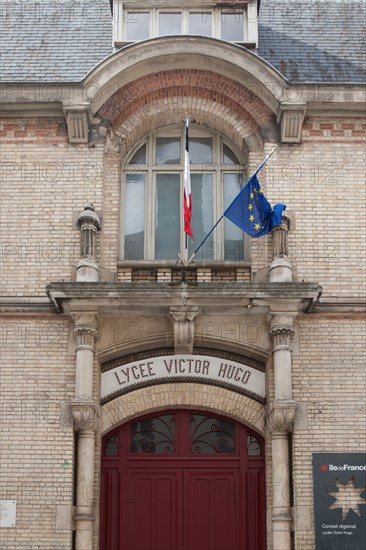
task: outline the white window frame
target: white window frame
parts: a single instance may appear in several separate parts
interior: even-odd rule
[[[165,262],[171,263],[175,260],[163,260],[155,259],[155,228],[156,206],[156,175],[162,173],[180,173],[180,204],[183,204],[183,185],[182,181],[184,161],[185,128],[176,126],[171,128],[160,129],[151,133],[133,149],[126,159],[122,168],[121,187],[120,236],[119,259],[124,262],[125,235],[124,231],[125,213],[125,182],[127,173],[145,173],[145,194],[144,255],[143,259],[134,261]],[[213,182],[213,214],[212,227],[224,210],[224,194],[223,177],[224,173],[233,173],[242,174],[245,179],[244,166],[244,160],[241,153],[227,140],[215,132],[201,129],[191,125],[189,130],[190,138],[208,137],[212,138],[213,163],[207,164],[190,164],[190,173],[205,173],[212,174]],[[181,164],[155,164],[156,152],[156,141],[158,137],[180,137],[181,157]],[[224,221],[218,225],[213,234],[214,250],[214,261],[224,261],[225,255],[225,246]],[[146,165],[132,165],[128,163],[135,153],[146,142]],[[242,164],[223,164],[223,144],[230,148]],[[183,208],[180,208],[180,253],[182,254],[184,246],[183,217]],[[246,258],[247,246],[243,234],[244,259],[239,261],[250,261]],[[133,261],[127,258],[127,262]]]
[[[145,12],[150,11],[152,16],[151,19],[150,38],[158,37],[158,12],[183,12],[183,23],[182,34],[188,34],[188,13],[191,12],[203,13],[211,11],[213,15],[213,22],[212,37],[220,39],[221,30],[220,23],[220,17],[221,11],[232,11],[236,10],[227,6],[223,7],[219,5],[213,6],[212,0],[185,0],[183,9],[181,0],[148,0],[140,3],[127,0],[115,0],[113,7],[113,31],[114,43],[124,43],[128,42],[126,38],[126,12],[135,13],[139,10]],[[247,0],[238,11],[244,13],[244,37],[243,41],[257,47],[258,41],[258,29],[257,0]]]

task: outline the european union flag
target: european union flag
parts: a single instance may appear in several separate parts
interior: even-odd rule
[[[276,204],[273,209],[263,193],[256,175],[253,175],[225,211],[223,215],[252,237],[259,237],[268,233],[275,227],[282,223],[282,212],[286,209],[286,205],[282,204]]]

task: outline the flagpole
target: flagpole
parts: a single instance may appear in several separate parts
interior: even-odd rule
[[[242,192],[242,188],[230,204],[224,211],[220,218],[217,221],[210,231],[196,249],[189,260],[187,265],[189,264],[197,253],[200,248],[201,248],[208,238],[212,233],[223,218],[226,212],[230,207],[236,199],[238,194]],[[260,165],[256,170],[250,177],[246,183],[244,187],[247,185],[251,178],[253,178],[263,167],[277,148],[277,144],[272,150],[266,157]]]

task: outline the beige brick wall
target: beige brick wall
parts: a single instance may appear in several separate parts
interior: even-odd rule
[[[293,355],[293,398],[301,404],[301,413],[295,425],[293,437],[293,478],[299,518],[296,535],[296,549],[302,550],[314,548],[314,537],[312,453],[329,452],[363,452],[366,448],[366,399],[365,392],[366,382],[364,346],[365,342],[365,320],[359,317],[344,319],[323,316],[308,316],[301,319],[299,326],[299,353]]]
[[[43,120],[23,129],[21,121],[7,122],[1,153],[2,203],[2,232],[1,261],[3,292],[11,296],[44,295],[46,285],[52,281],[70,280],[79,256],[79,234],[73,222],[85,203],[91,201],[102,215],[101,264],[112,277],[116,268],[119,215],[119,153],[104,154],[104,146],[68,146],[64,125]],[[1,470],[1,499],[13,498],[18,501],[17,528],[1,530],[1,542],[5,550],[64,550],[71,548],[70,528],[60,528],[61,505],[72,504],[74,436],[72,426],[60,413],[62,403],[73,397],[75,370],[73,344],[66,316],[3,317],[1,337],[2,350],[2,423],[4,447]],[[270,202],[285,202],[293,217],[289,241],[296,280],[318,281],[324,288],[324,296],[350,298],[364,295],[363,259],[366,239],[360,236],[365,229],[364,145],[358,121],[341,120],[338,127],[324,127],[327,121],[314,119],[305,123],[303,144],[281,145],[260,177]],[[301,416],[296,423],[293,438],[293,462],[297,520],[296,550],[312,550],[314,546],[312,518],[313,497],[311,456],[313,452],[358,451],[366,446],[365,429],[364,321],[357,317],[342,318],[312,315],[302,317],[293,347],[293,376],[294,398],[301,403]],[[189,390],[162,388],[141,390],[135,401],[145,413],[149,407],[180,405],[202,399],[203,393],[190,385]],[[253,268],[258,270],[270,261],[269,238],[252,241]],[[273,391],[272,368],[269,361],[267,375],[267,397],[271,399]],[[210,388],[210,395],[216,400],[212,409],[230,414],[217,400],[216,389]],[[270,442],[267,438],[267,477],[271,475]],[[95,368],[95,391],[98,398],[99,376]],[[116,422],[132,418],[124,412]],[[96,461],[99,465],[99,442],[97,438]],[[229,325],[232,320],[223,318],[219,322]],[[271,488],[268,484],[268,505],[271,501]],[[96,484],[100,476],[96,468]]]
[[[63,507],[70,507],[73,501],[74,445],[73,429],[68,417],[68,408],[65,404],[74,394],[74,357],[68,355],[69,325],[67,318],[55,316],[49,319],[35,318],[3,318],[1,324],[1,419],[2,443],[0,477],[0,500],[12,499],[17,500],[16,528],[1,528],[1,548],[9,550],[21,549],[28,550],[65,550],[71,548],[71,530],[60,521]]]
[[[102,205],[103,159],[103,147],[71,146],[60,139],[57,143],[42,137],[35,138],[28,125],[28,138],[17,139],[8,137],[1,142],[1,246],[0,250],[3,292],[12,295],[44,295],[46,285],[52,281],[70,280],[72,272],[79,258],[79,233],[75,224],[77,216],[86,202],[93,202],[97,211],[101,211]],[[39,119],[38,124],[40,128],[47,128],[50,123],[47,119]],[[21,125],[18,119],[13,122]]]
[[[265,180],[267,196],[271,203],[284,202],[294,219],[289,235],[289,249],[295,269],[295,275],[298,281],[315,281],[324,287],[324,296],[361,296],[365,294],[364,262],[366,243],[366,218],[364,213],[365,195],[365,164],[364,159],[365,143],[360,143],[358,137],[343,139],[330,137],[321,141],[311,141],[297,145],[281,145],[265,169]],[[265,248],[258,241],[258,251]]]
[[[16,130],[8,131],[1,147],[2,210],[2,236],[1,253],[3,289],[11,295],[44,294],[45,286],[51,281],[70,279],[79,257],[79,234],[75,226],[75,219],[85,203],[91,201],[102,215],[102,231],[99,237],[99,252],[102,268],[102,277],[109,279],[116,275],[116,261],[118,257],[120,161],[118,153],[110,153],[104,156],[104,145],[82,146],[69,146],[60,136],[57,142],[52,138],[14,137]],[[358,130],[344,129],[351,135],[333,136],[334,130],[321,130],[331,135],[304,136],[305,142],[299,145],[281,145],[260,174],[260,179],[271,202],[285,202],[294,219],[289,237],[291,255],[297,280],[316,281],[322,285],[327,296],[359,296],[364,293],[365,283],[360,259],[365,252],[365,229],[364,144],[360,137],[361,122],[345,119],[348,125]],[[270,260],[270,238],[252,239],[252,259],[254,272],[268,264]],[[47,128],[47,120],[39,119],[40,128]],[[6,127],[12,127],[8,119]]]

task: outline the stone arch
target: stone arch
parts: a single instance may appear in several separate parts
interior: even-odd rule
[[[103,435],[119,425],[146,414],[170,408],[180,408],[204,410],[222,415],[235,420],[248,426],[263,436],[265,435],[265,406],[251,398],[224,388],[198,383],[180,383],[178,384],[161,384],[136,390],[121,396],[103,405],[101,409],[101,416],[100,435]]]
[[[92,114],[96,113],[116,91],[139,78],[150,74],[182,69],[190,69],[201,71],[202,67],[213,68],[216,74],[228,77],[233,81],[254,90],[258,98],[276,114],[289,86],[288,81],[278,71],[262,58],[246,49],[234,44],[227,43],[213,38],[193,36],[176,36],[174,37],[162,37],[144,41],[129,45],[108,57],[94,68],[85,78],[82,84],[84,98],[90,101]]]
[[[248,150],[262,150],[263,141],[276,139],[277,128],[272,110],[264,102],[257,92],[235,81],[229,77],[212,71],[191,69],[187,68],[152,73],[136,79],[115,91],[101,107],[96,114],[109,127],[123,139],[124,147],[128,152],[132,143],[137,141],[151,131],[165,125],[181,123],[187,112],[193,122],[201,126],[211,128],[225,135],[241,149],[245,143]]]

